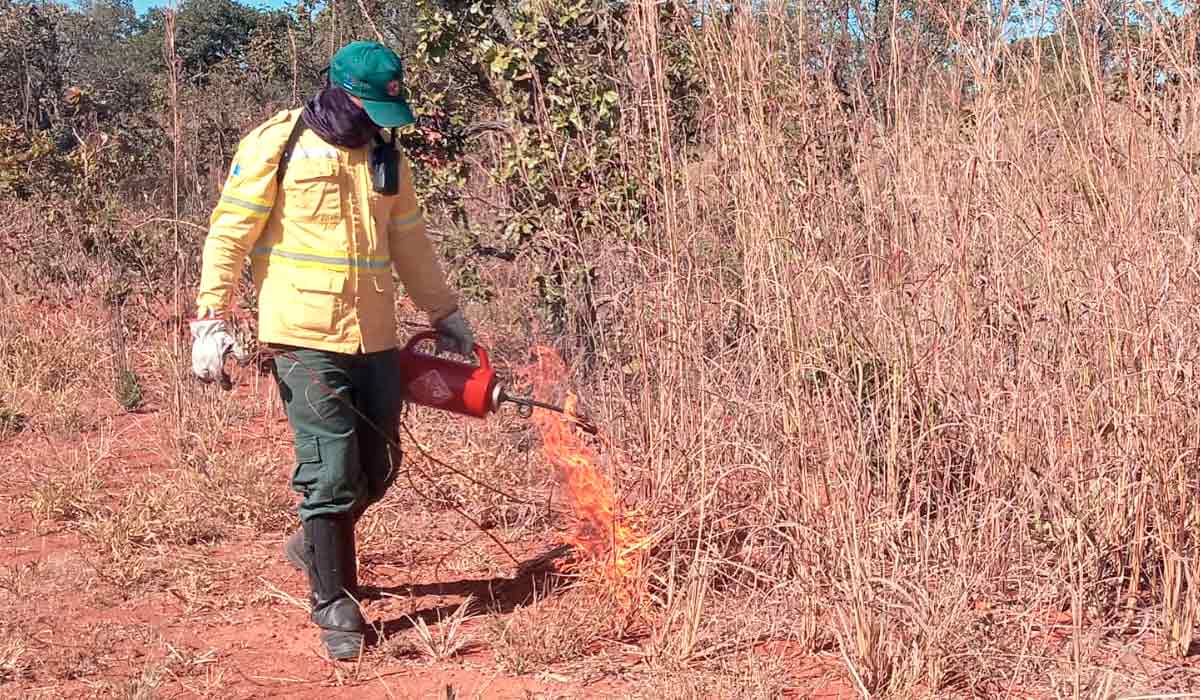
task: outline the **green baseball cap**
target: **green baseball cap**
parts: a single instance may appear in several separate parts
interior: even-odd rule
[[[331,83],[360,98],[367,113],[375,124],[382,128],[392,128],[406,126],[415,122],[412,111],[405,98],[402,61],[395,52],[378,42],[358,41],[349,44],[338,51],[331,60],[329,71]]]

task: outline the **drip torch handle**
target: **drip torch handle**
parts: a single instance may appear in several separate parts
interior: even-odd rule
[[[413,354],[418,354],[417,346],[421,343],[427,341],[436,341],[439,334],[435,331],[423,331],[412,336],[405,346],[406,351]],[[473,348],[479,367],[485,370],[490,370],[491,368],[489,355],[484,347],[476,343]],[[419,353],[424,354],[428,355],[428,353]]]

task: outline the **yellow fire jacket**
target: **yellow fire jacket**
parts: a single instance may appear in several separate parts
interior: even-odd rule
[[[411,166],[402,154],[400,188],[396,196],[381,195],[372,190],[369,162],[369,146],[354,150],[332,147],[310,130],[304,130],[296,142],[281,184],[275,180],[282,152],[300,110],[282,111],[250,132],[239,144],[230,173],[212,214],[203,252],[197,303],[199,316],[209,311],[219,315],[230,307],[245,258],[249,256],[259,307],[259,341],[346,353],[381,351],[396,346],[394,269],[413,302],[435,322],[457,308],[457,298],[450,288],[425,229],[424,218],[413,187]]]

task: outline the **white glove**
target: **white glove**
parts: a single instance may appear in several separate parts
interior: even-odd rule
[[[239,363],[244,362],[247,357],[244,351],[234,338],[224,319],[201,319],[190,322],[190,328],[193,339],[192,354],[192,371],[201,380],[205,382],[221,381],[222,386],[230,387],[230,380],[224,369],[224,361],[226,353],[232,352]]]
[[[474,355],[475,341],[473,332],[469,324],[459,311],[455,311],[435,323],[435,327],[438,333],[436,348],[438,353],[449,351],[468,357]]]

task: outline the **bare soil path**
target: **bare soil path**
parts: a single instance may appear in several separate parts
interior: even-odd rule
[[[450,511],[413,497],[402,487],[362,524],[360,555],[365,611],[375,627],[372,644],[359,662],[336,664],[324,659],[305,610],[306,581],[279,556],[281,543],[295,523],[287,483],[291,447],[286,423],[272,404],[270,384],[248,373],[230,395],[211,398],[185,430],[185,449],[173,446],[169,412],[152,403],[135,414],[103,404],[95,408],[91,428],[72,435],[18,434],[0,447],[0,696],[30,698],[266,698],[389,698],[762,697],[759,685],[780,690],[771,696],[853,698],[832,657],[795,656],[783,644],[748,651],[749,667],[716,682],[687,669],[653,670],[644,662],[640,641],[555,629],[593,614],[547,565],[523,571]],[[555,545],[550,522],[497,529],[517,559],[533,561]]]

